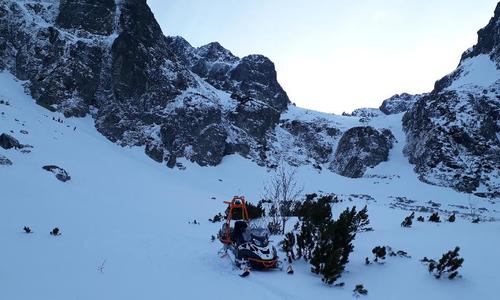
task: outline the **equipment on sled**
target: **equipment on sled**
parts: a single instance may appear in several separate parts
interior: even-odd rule
[[[263,228],[249,228],[249,218],[245,198],[241,196],[236,196],[230,201],[224,201],[224,203],[229,205],[227,215],[226,221],[223,225],[218,235],[219,240],[224,244],[224,250],[225,254],[232,254],[234,257],[234,263],[238,268],[250,267],[258,270],[269,269],[278,267],[278,259],[277,252],[274,246],[269,245],[268,234],[267,230]],[[240,212],[240,216],[235,216],[235,212]],[[234,224],[232,227],[232,220]]]

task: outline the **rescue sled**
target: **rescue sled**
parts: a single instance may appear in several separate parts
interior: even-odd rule
[[[226,221],[223,225],[218,235],[218,239],[223,243],[225,253],[234,257],[234,262],[237,267],[241,268],[246,266],[258,270],[264,270],[278,267],[278,258],[276,248],[269,244],[269,235],[267,230],[263,228],[250,228],[249,223],[249,218],[245,198],[241,196],[236,196],[230,201],[224,201],[224,203],[229,205],[227,215]],[[240,214],[235,217],[235,212]]]

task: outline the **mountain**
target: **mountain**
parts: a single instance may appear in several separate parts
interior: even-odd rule
[[[0,70],[7,70],[21,80],[27,80],[26,87],[39,105],[70,117],[91,115],[99,132],[114,143],[127,147],[141,146],[151,158],[172,168],[184,168],[177,160],[184,158],[202,165],[217,166],[228,155],[237,154],[272,169],[283,161],[295,166],[310,165],[319,170],[327,169],[349,177],[363,177],[368,169],[390,159],[393,143],[404,143],[406,155],[423,181],[485,196],[498,196],[498,77],[498,8],[489,24],[479,32],[478,44],[463,54],[457,70],[437,82],[433,92],[419,95],[400,94],[385,100],[379,109],[359,109],[349,115],[339,116],[302,109],[293,105],[278,81],[274,63],[262,55],[250,55],[239,58],[216,42],[195,48],[183,37],[164,36],[145,0],[104,1],[90,0],[75,1],[65,0],[13,1],[0,0]],[[392,121],[383,121],[383,115],[402,117],[407,141],[394,137]]]
[[[225,294],[242,299],[353,299],[355,286],[362,284],[371,299],[497,299],[500,274],[496,269],[500,247],[498,236],[500,213],[498,165],[498,7],[490,24],[480,31],[478,44],[465,53],[456,71],[437,82],[434,91],[420,95],[401,94],[384,101],[383,108],[363,108],[341,116],[294,107],[278,83],[272,62],[259,54],[239,58],[216,42],[196,48],[180,37],[165,37],[144,0],[0,0],[0,267],[1,299],[203,299]],[[293,276],[279,269],[266,272],[253,271],[244,279],[215,237],[225,223],[211,221],[228,207],[222,202],[243,194],[250,203],[257,204],[279,172],[278,163],[294,174],[302,201],[313,193],[332,196],[332,218],[336,218],[347,209],[367,207],[371,230],[357,232],[339,286],[326,286],[311,270],[311,265],[301,259],[293,262]],[[422,258],[437,259],[458,245],[465,261],[455,280],[433,278]],[[287,255],[279,246],[284,235],[273,235],[270,242],[276,249],[284,268],[288,267]],[[373,248],[382,245],[389,251],[385,261],[374,261]],[[251,226],[267,226],[271,218],[252,219]],[[292,216],[285,226],[288,233],[300,219]],[[411,227],[403,227],[400,221],[416,216]],[[441,223],[430,222],[431,214],[439,214]],[[61,235],[49,234],[57,226]]]
[[[500,191],[500,34],[500,2],[493,16],[486,27],[478,31],[478,43],[464,53],[456,70],[436,82],[434,90],[430,93],[421,97],[403,117],[403,124],[408,137],[405,152],[423,181],[439,185],[452,187],[461,191],[489,197],[500,197]]]
[[[295,165],[308,164],[333,168],[336,145],[346,128],[338,128],[330,115],[313,113],[293,107],[286,93],[278,83],[274,64],[263,55],[250,55],[240,59],[216,42],[197,48],[193,47],[181,37],[165,37],[144,0],[110,1],[64,1],[48,0],[33,2],[1,0],[2,16],[0,24],[2,69],[10,70],[18,79],[30,81],[27,86],[37,103],[51,110],[61,112],[68,116],[92,115],[99,131],[110,140],[124,146],[145,146],[146,153],[156,161],[175,167],[177,158],[185,157],[202,165],[218,165],[224,156],[236,153],[253,160],[260,165],[272,167],[284,160]],[[296,115],[314,115],[306,121]]]

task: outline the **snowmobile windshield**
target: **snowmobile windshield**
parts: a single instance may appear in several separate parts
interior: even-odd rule
[[[251,234],[253,244],[260,247],[265,247],[269,244],[268,237],[266,236],[262,236]]]

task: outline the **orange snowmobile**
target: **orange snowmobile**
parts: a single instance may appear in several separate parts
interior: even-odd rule
[[[240,268],[244,266],[259,270],[269,269],[278,267],[278,259],[277,252],[274,246],[269,245],[269,235],[267,229],[261,228],[250,228],[249,223],[249,217],[245,198],[242,196],[236,196],[230,201],[224,201],[224,203],[229,205],[227,213],[226,221],[223,225],[218,235],[219,240],[224,244],[224,250],[225,254],[233,255],[235,265]],[[232,220],[235,225],[232,226]]]

